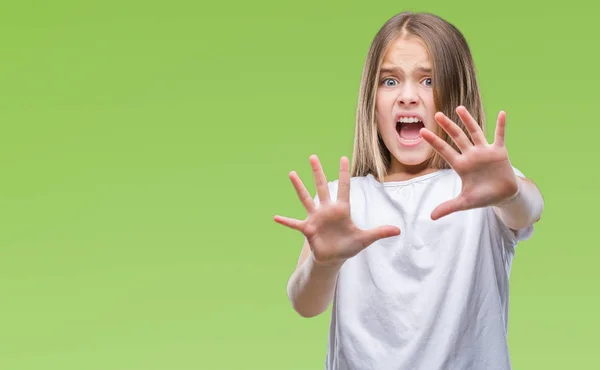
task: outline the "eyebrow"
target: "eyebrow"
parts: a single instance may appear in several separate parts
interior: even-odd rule
[[[383,67],[380,69],[380,73],[403,72],[402,71],[402,69],[398,67],[394,67],[388,66],[387,67]],[[428,74],[432,73],[432,69],[428,67],[418,66],[415,71]]]

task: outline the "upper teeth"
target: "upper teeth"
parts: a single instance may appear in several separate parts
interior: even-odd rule
[[[413,117],[401,117],[398,122],[403,123],[412,123],[421,122],[420,119]]]

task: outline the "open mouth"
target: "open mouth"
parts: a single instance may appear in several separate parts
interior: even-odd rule
[[[396,124],[396,129],[402,141],[406,143],[418,143],[421,139],[420,130],[425,127],[423,122],[419,118],[415,117],[402,117]]]

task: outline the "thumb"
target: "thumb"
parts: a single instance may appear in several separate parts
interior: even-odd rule
[[[465,201],[460,197],[447,201],[439,205],[432,211],[431,216],[432,220],[436,220],[455,212],[465,210],[466,206]]]
[[[386,225],[363,231],[360,238],[362,243],[366,247],[378,240],[381,239],[399,235],[401,231],[397,226]]]

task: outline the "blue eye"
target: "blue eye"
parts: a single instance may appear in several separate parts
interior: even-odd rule
[[[392,85],[387,85],[386,82],[387,81],[394,81],[395,83],[395,80],[388,78],[386,78],[382,80],[382,83],[387,86],[390,86]]]
[[[430,83],[426,84],[426,86],[431,86],[432,84],[432,79],[430,78],[426,78],[424,81],[424,82],[427,81]]]

